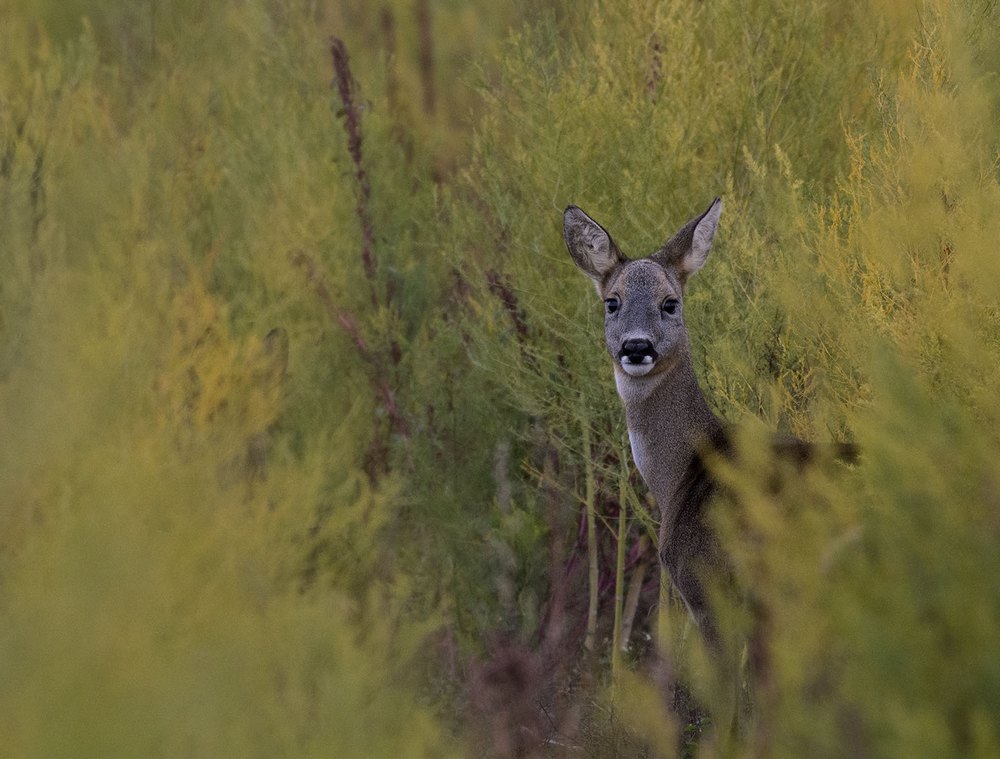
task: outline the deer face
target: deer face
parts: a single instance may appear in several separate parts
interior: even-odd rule
[[[667,364],[660,359],[669,359],[686,335],[682,314],[683,289],[673,272],[650,260],[646,259],[623,264],[609,278],[601,294],[605,304],[605,337],[608,351],[624,372],[633,377],[643,376]]]
[[[571,205],[564,214],[564,233],[568,249],[575,263],[594,281],[605,306],[605,331],[606,347],[616,366],[616,371],[634,379],[661,372],[672,366],[679,352],[687,349],[687,335],[682,314],[684,290],[687,279],[705,263],[722,209],[721,199],[716,199],[704,213],[692,219],[659,249],[646,258],[631,261],[623,256],[606,230],[577,207]]]

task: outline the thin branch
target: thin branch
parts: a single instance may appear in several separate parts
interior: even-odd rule
[[[593,652],[596,644],[596,634],[599,594],[599,573],[595,510],[595,476],[591,453],[590,424],[584,415],[581,419],[585,474],[586,511],[587,533],[587,549],[589,564],[589,594],[585,646],[588,651]],[[584,406],[582,397],[580,406]]]
[[[312,258],[302,251],[296,250],[289,254],[292,263],[303,271],[320,301],[331,318],[352,341],[362,358],[372,369],[376,376],[383,374],[380,360],[368,347],[359,330],[353,315],[339,306],[335,301],[323,275],[319,270]],[[384,379],[371,377],[372,390],[380,400],[389,417],[392,429],[396,433],[406,436],[410,434],[409,425],[401,414],[392,389]]]
[[[366,361],[372,363],[372,357],[364,340],[360,334],[356,321],[352,314],[337,305],[332,296],[323,276],[318,270],[312,258],[302,251],[296,250],[289,253],[290,260],[297,267],[303,270],[307,278],[330,317],[335,321],[348,336]]]
[[[361,107],[356,98],[356,83],[351,73],[349,57],[346,47],[341,39],[332,36],[330,40],[330,49],[335,76],[334,82],[341,101],[344,126],[348,140],[348,150],[354,166],[354,174],[357,196],[356,213],[362,233],[362,247],[361,256],[365,275],[370,287],[372,305],[378,307],[378,299],[376,290],[377,262],[375,255],[374,229],[369,208],[371,193],[370,183],[363,164],[361,120]]]

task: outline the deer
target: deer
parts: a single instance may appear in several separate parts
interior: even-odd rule
[[[637,470],[656,501],[660,517],[658,548],[660,562],[709,647],[718,647],[720,638],[710,611],[703,573],[720,568],[721,552],[705,518],[704,508],[713,490],[703,464],[703,450],[725,447],[725,425],[713,412],[696,378],[683,310],[686,283],[707,261],[722,211],[722,198],[716,198],[706,211],[692,219],[659,248],[645,258],[626,259],[607,230],[574,204],[564,211],[564,238],[572,260],[595,284],[605,308],[605,346],[612,359],[616,388],[624,406],[630,447]]]
[[[692,362],[691,346],[683,315],[685,288],[690,278],[706,264],[724,205],[717,197],[706,210],[690,220],[660,247],[644,258],[630,259],[623,255],[607,230],[576,206],[570,205],[564,212],[564,239],[573,262],[593,281],[604,304],[605,346],[612,360],[616,388],[624,406],[629,442],[634,463],[656,502],[660,518],[658,541],[659,559],[711,652],[721,651],[720,635],[710,607],[705,577],[713,573],[729,576],[726,558],[707,513],[707,505],[721,488],[709,469],[708,460],[712,455],[733,456],[727,425],[713,411],[700,386]],[[814,458],[818,448],[791,436],[774,436],[774,452],[800,468]],[[834,457],[853,462],[857,453],[852,443],[833,444],[831,452]],[[757,659],[766,659],[766,652],[757,648]],[[755,656],[751,639],[751,660]]]

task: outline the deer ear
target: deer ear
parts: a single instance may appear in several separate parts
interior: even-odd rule
[[[722,210],[722,199],[717,197],[706,211],[692,219],[657,251],[650,256],[662,265],[675,267],[683,282],[702,267],[707,259]]]
[[[579,208],[571,205],[564,211],[564,236],[568,250],[576,265],[596,283],[599,288],[609,273],[627,260],[620,252],[607,231]]]

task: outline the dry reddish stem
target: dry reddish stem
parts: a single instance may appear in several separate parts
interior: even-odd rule
[[[486,272],[486,278],[490,289],[500,300],[512,321],[519,339],[524,342],[528,337],[528,328],[526,319],[523,311],[520,307],[517,297],[508,280],[496,271],[491,269]]]
[[[374,393],[381,401],[390,419],[392,430],[398,434],[409,435],[409,426],[399,411],[392,389],[380,375],[384,375],[382,363],[376,355],[370,351],[358,328],[357,323],[352,314],[337,305],[322,274],[311,257],[302,251],[293,251],[290,255],[291,262],[304,271],[317,296],[331,318],[349,337],[363,359],[375,371],[371,381]]]
[[[362,249],[361,254],[364,272],[370,286],[372,305],[378,307],[378,299],[375,285],[377,272],[373,224],[369,209],[371,193],[370,183],[363,164],[361,120],[360,115],[361,110],[356,97],[356,86],[350,68],[349,56],[342,40],[333,36],[329,42],[335,76],[334,82],[343,107],[341,114],[344,119],[344,126],[348,140],[348,151],[354,166],[354,174],[357,197],[356,212],[362,234]]]
[[[298,250],[290,252],[289,256],[293,264],[304,271],[309,282],[313,287],[319,299],[330,316],[350,338],[363,357],[367,360],[371,360],[367,346],[358,329],[357,323],[352,314],[337,305],[332,296],[323,276],[319,271],[313,259],[303,252]]]
[[[419,54],[419,65],[423,90],[423,102],[424,110],[427,115],[433,115],[436,108],[436,90],[434,82],[434,44],[432,28],[431,12],[429,0],[417,0],[416,17],[419,30],[420,43]]]

